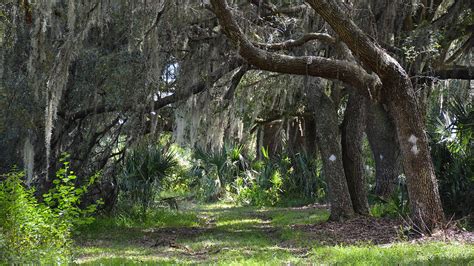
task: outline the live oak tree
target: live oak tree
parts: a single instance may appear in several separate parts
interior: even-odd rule
[[[306,1],[320,16],[324,18],[350,50],[355,57],[360,60],[363,65],[355,65],[349,62],[333,60],[315,56],[297,57],[277,54],[263,50],[254,45],[243,33],[233,18],[232,13],[225,0],[211,0],[212,6],[226,34],[233,42],[237,48],[240,55],[253,65],[261,69],[278,72],[293,74],[317,76],[330,79],[338,79],[356,88],[365,95],[369,94],[374,100],[382,102],[388,106],[389,113],[393,117],[401,150],[404,169],[406,175],[411,207],[412,216],[416,224],[430,229],[435,227],[444,221],[444,216],[439,195],[435,173],[431,159],[421,111],[409,76],[396,60],[377,44],[370,39],[351,19],[346,16],[336,1]],[[349,211],[339,215],[351,215]],[[366,72],[373,71],[373,75]]]

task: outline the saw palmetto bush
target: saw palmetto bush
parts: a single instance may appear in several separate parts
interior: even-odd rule
[[[214,201],[224,196],[226,191],[235,192],[233,187],[231,185],[239,175],[248,168],[248,161],[242,151],[242,146],[238,146],[224,145],[222,148],[216,151],[207,151],[197,148],[193,154],[193,165],[192,174],[195,178],[194,186],[197,188],[197,194],[199,198],[205,201]]]
[[[322,175],[322,162],[319,160],[303,153],[298,153],[290,156],[292,170],[289,178],[285,179],[286,197],[291,198],[299,198],[305,201],[315,202],[313,201],[324,202],[326,198],[327,185]]]
[[[160,190],[162,182],[165,178],[170,177],[178,165],[176,158],[174,153],[165,147],[151,143],[144,143],[137,146],[128,153],[124,161],[122,174],[120,178],[120,200],[124,205],[125,209],[129,211],[137,210],[141,217],[146,218],[147,212],[154,202]]]
[[[474,110],[472,102],[462,100],[458,98],[453,98],[448,103],[446,109],[441,111],[439,116],[432,120],[430,124],[431,146],[431,151],[434,164],[439,180],[439,189],[444,208],[450,214],[456,214],[458,217],[467,215],[474,212],[474,170]]]

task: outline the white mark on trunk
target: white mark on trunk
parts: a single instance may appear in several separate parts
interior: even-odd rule
[[[411,150],[413,154],[417,155],[419,152],[419,150],[416,144],[412,146]]]
[[[336,157],[333,153],[329,158],[330,161],[335,161],[336,159]]]
[[[312,63],[312,58],[310,55],[307,59],[307,63],[306,61],[307,65],[311,65]]]
[[[384,157],[381,153],[379,156],[380,160],[383,160]]]
[[[418,138],[416,136],[412,135],[411,135],[408,140],[409,143],[416,145]]]

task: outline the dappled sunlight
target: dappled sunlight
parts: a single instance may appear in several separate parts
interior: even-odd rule
[[[377,264],[383,261],[389,263],[396,261],[401,264],[424,263],[437,263],[448,264],[467,263],[474,259],[474,250],[471,244],[432,242],[413,244],[397,239],[387,244],[374,245],[368,241],[350,242],[346,243],[334,236],[334,228],[346,228],[333,222],[326,222],[329,214],[327,210],[320,208],[277,208],[233,207],[225,204],[201,205],[194,213],[212,221],[204,227],[193,227],[179,226],[130,228],[126,238],[120,237],[120,230],[109,236],[102,234],[95,236],[91,234],[85,242],[78,243],[76,263],[89,265],[104,264],[123,264],[127,265],[148,264],[212,264],[227,265],[252,264],[256,265],[269,264],[273,265],[308,263],[334,263]],[[353,226],[363,227],[365,223],[374,224],[385,221],[383,219],[367,218],[347,222],[348,230]]]
[[[218,222],[217,225],[218,228],[249,228],[249,226],[253,226],[252,227],[263,224],[263,221],[260,219],[241,219],[239,220],[229,220],[221,222]]]

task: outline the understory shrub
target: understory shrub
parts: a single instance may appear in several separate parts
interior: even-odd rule
[[[50,208],[43,204],[38,203],[33,194],[34,189],[26,189],[22,180],[25,175],[21,172],[9,172],[0,184],[0,219],[1,223],[0,232],[0,260],[5,263],[17,264],[36,263],[64,263],[69,261],[70,253],[70,234],[69,225],[60,220],[56,213]]]
[[[266,149],[262,147],[262,159],[255,162],[251,165],[251,169],[246,171],[238,178],[234,184],[237,194],[236,199],[239,203],[259,206],[278,205],[289,201],[293,201],[301,203],[311,203],[324,201],[326,197],[326,185],[324,181],[321,177],[321,165],[319,161],[306,155],[298,153],[290,156],[285,154],[280,154],[276,156],[270,157]]]
[[[94,220],[90,215],[96,210],[97,204],[90,205],[85,209],[80,209],[79,205],[82,197],[90,184],[94,181],[97,176],[92,177],[88,184],[78,188],[73,184],[76,177],[73,172],[69,170],[67,156],[62,156],[62,167],[56,174],[52,189],[44,195],[44,202],[38,202],[34,195],[35,189],[25,187],[24,180],[24,173],[14,170],[3,176],[0,185],[0,262],[11,264],[60,264],[70,262],[72,258],[71,247],[71,235],[77,225],[90,223]]]
[[[152,207],[159,193],[165,178],[171,177],[176,169],[178,165],[175,154],[166,147],[150,142],[145,142],[132,149],[127,155],[124,162],[122,175],[120,176],[119,185],[120,190],[119,199],[119,208],[123,211],[127,212],[132,210],[138,206],[142,218],[146,219],[148,209]]]
[[[370,210],[370,214],[375,217],[390,217],[394,218],[401,217],[406,217],[409,213],[409,204],[408,193],[406,183],[406,178],[403,174],[398,177],[398,184],[395,190],[388,199],[383,199],[379,197],[374,194],[369,194],[369,203],[371,206]]]
[[[237,191],[236,201],[241,204],[259,206],[273,206],[280,202],[281,198],[282,188],[283,183],[281,175],[278,169],[274,169],[268,173],[262,172],[266,175],[263,175],[255,171],[247,171],[244,173],[244,177],[238,177],[235,182],[235,186]]]
[[[284,183],[285,191],[284,197],[293,199],[298,198],[307,202],[324,202],[326,198],[327,185],[322,175],[322,162],[316,158],[303,153],[298,153],[288,157],[289,164],[278,164],[288,167],[292,167],[287,170],[282,171],[290,173],[283,179]]]
[[[192,186],[196,190],[196,194],[198,198],[204,201],[209,202],[215,201],[225,196],[226,192],[236,192],[232,184],[237,178],[242,173],[249,169],[248,161],[242,152],[242,146],[236,146],[224,145],[220,150],[213,152],[209,152],[198,148],[193,154],[192,162],[193,166],[191,175],[195,177]]]
[[[472,102],[466,102],[455,97],[446,104],[446,110],[441,111],[437,110],[438,116],[430,121],[429,129],[431,144],[431,153],[437,176],[439,180],[439,189],[442,202],[445,210],[449,216],[455,215],[458,218],[474,214],[474,110]]]
[[[321,164],[314,158],[300,154],[290,156],[283,154],[276,156],[270,157],[266,149],[262,147],[262,159],[250,163],[249,156],[244,155],[242,146],[233,146],[225,145],[222,149],[216,152],[208,152],[198,149],[193,156],[193,162],[192,175],[194,179],[193,185],[199,198],[205,201],[213,201],[227,197],[241,204],[262,206],[277,205],[288,199],[296,199],[301,202],[307,202],[323,201],[326,196],[326,186],[321,177]]]

